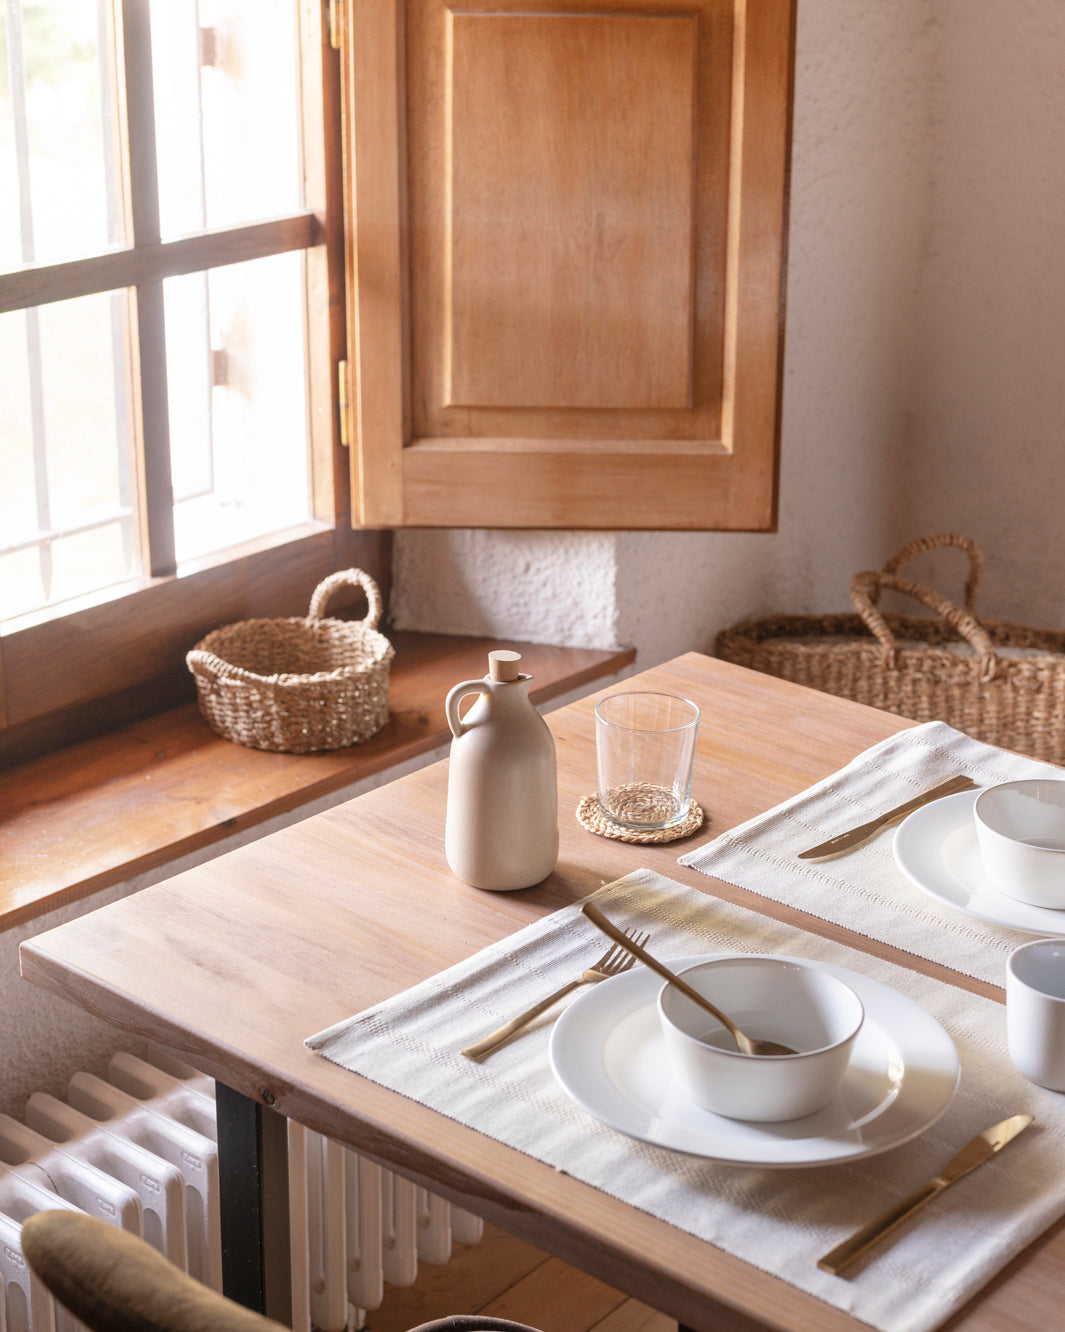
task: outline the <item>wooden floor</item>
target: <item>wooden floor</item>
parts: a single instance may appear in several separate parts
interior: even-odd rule
[[[417,1283],[411,1288],[387,1288],[383,1306],[366,1314],[366,1332],[401,1332],[430,1319],[456,1313],[484,1313],[525,1323],[546,1332],[676,1332],[677,1323],[521,1241],[486,1225],[480,1245],[456,1248],[450,1263],[439,1267],[421,1266]]]

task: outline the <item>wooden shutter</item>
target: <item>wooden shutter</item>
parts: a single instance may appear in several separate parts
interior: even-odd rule
[[[786,188],[794,0],[405,0],[353,0],[346,12],[344,89],[352,467],[357,521],[367,525],[768,530],[775,522]]]

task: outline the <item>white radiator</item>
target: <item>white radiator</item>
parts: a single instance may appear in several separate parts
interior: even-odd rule
[[[27,1267],[20,1244],[21,1223],[36,1210],[73,1207],[140,1235],[179,1267],[218,1291],[221,1287],[221,1246],[214,1086],[211,1080],[164,1056],[152,1056],[152,1063],[122,1052],[111,1060],[107,1081],[81,1072],[71,1078],[66,1103],[39,1092],[28,1098],[24,1123],[0,1114],[0,1332],[76,1332],[81,1327],[54,1302]],[[382,1303],[385,1285],[412,1285],[420,1262],[439,1264],[449,1261],[453,1243],[474,1244],[481,1238],[482,1222],[326,1138],[288,1122],[288,1139],[293,1328],[298,1332],[342,1332],[362,1326],[364,1313]]]

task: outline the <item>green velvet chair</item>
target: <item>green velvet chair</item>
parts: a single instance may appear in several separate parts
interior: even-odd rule
[[[60,1303],[94,1332],[285,1332],[282,1325],[240,1306],[181,1272],[142,1239],[75,1210],[37,1212],[22,1225],[22,1250],[32,1270]],[[536,1332],[522,1323],[475,1315],[458,1315],[423,1324],[410,1332]]]

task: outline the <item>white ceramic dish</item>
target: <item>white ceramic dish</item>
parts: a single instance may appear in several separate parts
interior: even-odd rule
[[[695,965],[681,973],[683,980],[733,1018],[748,1035],[780,1043],[794,1052],[756,1056],[740,1052],[727,1029],[671,984],[661,987],[658,998],[660,1025],[675,1079],[691,1099],[708,1110],[736,1119],[778,1122],[804,1117],[824,1107],[839,1090],[863,1016],[863,1006],[851,987],[821,966],[763,954],[738,954]]]
[[[702,1109],[680,1092],[673,1080],[655,1007],[661,980],[643,967],[593,986],[560,1016],[552,1034],[550,1053],[555,1076],[572,1099],[596,1119],[638,1140],[727,1163],[765,1167],[798,1167],[853,1160],[881,1153],[924,1132],[946,1110],[957,1084],[959,1064],[954,1044],[940,1024],[918,1004],[882,983],[840,967],[825,966],[858,993],[866,1012],[840,1092],[824,1109],[804,1118],[775,1124],[733,1120]],[[673,960],[669,965],[678,970],[707,959],[703,956]]]
[[[1059,910],[1065,909],[1065,779],[1028,779],[997,784],[979,792],[973,806],[977,839],[986,872],[999,891],[1012,898],[1030,905]]]
[[[967,791],[937,800],[908,816],[895,832],[893,847],[896,863],[909,880],[934,900],[970,916],[1013,929],[1044,936],[1065,934],[1065,911],[1034,906],[1007,897],[994,887],[983,868],[972,810],[978,792]]]

